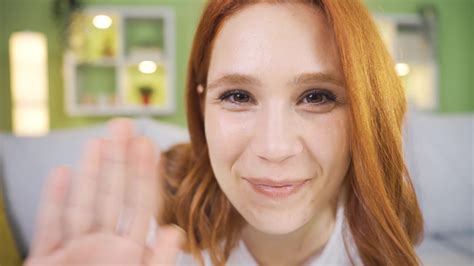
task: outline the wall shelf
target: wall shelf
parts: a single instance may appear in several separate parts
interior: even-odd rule
[[[66,107],[68,114],[75,116],[150,115],[169,115],[175,112],[176,104],[175,71],[176,67],[175,52],[175,15],[172,9],[164,7],[95,7],[84,10],[74,16],[69,38],[70,46],[64,55],[64,68]]]

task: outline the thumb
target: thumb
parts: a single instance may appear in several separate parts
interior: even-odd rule
[[[186,241],[186,235],[183,229],[176,225],[173,224],[160,227],[158,233],[156,243],[153,248],[153,251],[149,260],[148,261],[148,265],[175,265],[177,261],[178,252],[179,253],[183,247]]]

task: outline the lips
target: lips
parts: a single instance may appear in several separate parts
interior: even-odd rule
[[[265,178],[248,178],[244,177],[243,179],[244,179],[253,184],[258,185],[270,186],[277,187],[286,186],[297,185],[302,183],[306,181],[306,180],[286,181],[275,181],[271,179]]]
[[[301,188],[307,184],[308,179],[304,180],[300,180],[292,181],[294,180],[280,181],[276,181],[271,179],[265,178],[247,178],[243,178],[252,188],[252,189],[258,193],[268,197],[275,198],[280,198],[287,197],[291,195],[296,193],[301,190]]]

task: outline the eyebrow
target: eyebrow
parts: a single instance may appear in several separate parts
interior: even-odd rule
[[[214,81],[206,87],[208,91],[218,87],[229,85],[248,86],[257,86],[261,85],[261,82],[256,78],[252,76],[243,74],[227,74]]]
[[[260,80],[250,75],[233,73],[225,75],[214,81],[207,86],[208,91],[218,87],[229,85],[238,86],[260,86],[261,84]],[[297,76],[290,81],[287,85],[294,86],[308,84],[312,84],[316,82],[320,82],[331,83],[342,87],[344,83],[334,75],[330,73],[315,72],[313,73],[304,73]]]
[[[328,73],[319,72],[316,72],[312,73],[304,73],[295,77],[292,81],[290,81],[289,85],[297,86],[301,84],[310,84],[314,83],[319,82],[331,83],[336,85],[342,87],[344,86],[344,82],[338,78],[334,74]]]

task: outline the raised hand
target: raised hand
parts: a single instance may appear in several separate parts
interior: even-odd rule
[[[150,140],[134,135],[131,122],[125,119],[114,119],[109,124],[110,137],[106,139],[91,140],[85,149],[79,169],[75,172],[65,167],[59,167],[53,170],[44,188],[40,205],[35,235],[26,265],[67,265],[71,264],[92,265],[116,264],[129,265],[175,264],[177,255],[185,240],[184,232],[175,226],[161,226],[156,233],[156,221],[161,209],[160,186],[158,171],[159,154]]]

